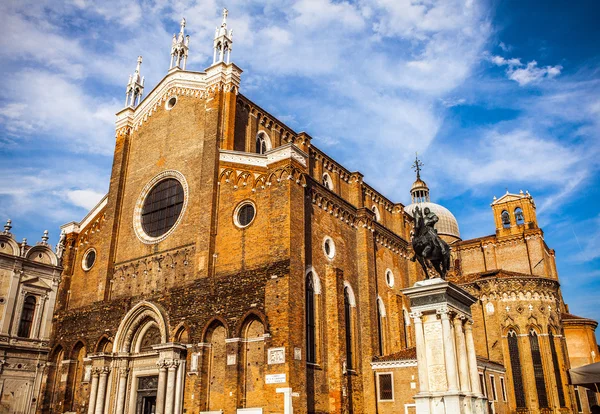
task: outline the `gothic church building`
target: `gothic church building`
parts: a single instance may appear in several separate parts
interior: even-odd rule
[[[440,217],[436,230],[453,248],[451,279],[480,300],[473,307],[473,320],[458,321],[474,342],[479,380],[462,381],[460,387],[472,395],[486,396],[494,413],[560,413],[589,411],[587,404],[595,395],[578,394],[567,382],[571,346],[565,333],[568,325],[582,364],[598,361],[593,321],[569,315],[561,295],[553,250],[546,245],[536,219],[534,199],[528,194],[507,194],[492,203],[495,234],[472,240],[461,240],[457,221],[447,209],[430,201],[428,185],[418,177],[411,191],[413,203],[408,206],[390,200],[364,181],[362,173],[349,171],[315,146],[307,132],[295,132],[242,94],[241,69],[230,61],[233,33],[227,28],[226,13],[215,34],[213,64],[202,73],[186,69],[190,37],[185,35],[185,19],[172,41],[171,66],[164,78],[145,96],[140,61],[127,86],[125,108],[117,113],[114,157],[108,194],[82,221],[64,225],[66,240],[56,306],[49,364],[45,370],[38,412],[104,414],[266,413],[339,413],[413,413],[417,379],[413,316],[402,291],[424,277],[411,258],[412,211],[416,205],[426,205]]]

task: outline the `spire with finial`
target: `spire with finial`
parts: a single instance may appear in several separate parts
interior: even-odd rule
[[[4,226],[4,234],[10,234],[10,230],[12,229],[12,222],[9,218],[6,222],[6,224]]]
[[[136,69],[133,75],[130,75],[129,80],[126,91],[126,98],[125,107],[135,107],[141,102],[143,94],[144,84],[144,77],[140,77],[140,72],[142,61],[142,56],[138,56]]]
[[[227,21],[228,11],[225,7],[223,10],[223,20],[221,26],[216,28],[215,35],[214,43],[213,64],[224,62],[228,64],[230,63],[230,59],[232,44],[233,30],[227,30]]]
[[[411,167],[416,171],[416,180],[413,184],[411,188],[411,195],[412,203],[430,202],[429,193],[429,189],[426,183],[421,179],[420,175],[421,169],[424,165],[418,158],[418,154],[416,154],[415,161]]]
[[[180,23],[180,31],[178,35],[176,34],[173,35],[171,53],[171,58],[170,69],[177,67],[185,71],[189,48],[189,43],[190,35],[185,35],[185,31],[186,21],[183,17]]]

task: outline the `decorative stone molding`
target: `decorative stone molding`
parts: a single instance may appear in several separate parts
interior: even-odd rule
[[[243,188],[251,188],[253,192],[259,190],[263,190],[275,183],[280,183],[284,180],[292,181],[301,186],[306,188],[306,176],[300,169],[290,166],[286,166],[267,173],[259,173],[231,168],[221,168],[219,179],[219,185],[226,184],[232,184],[234,189]]]
[[[371,362],[370,365],[373,370],[382,369],[400,368],[417,367],[417,359],[405,359],[407,360],[384,361]]]
[[[195,245],[187,245],[182,247],[177,248],[160,253],[143,257],[141,258],[119,263],[114,266],[113,279],[118,283],[129,283],[137,278],[141,275],[145,276],[156,273],[173,272],[177,273],[177,269],[187,269],[192,267],[192,258],[194,257]]]

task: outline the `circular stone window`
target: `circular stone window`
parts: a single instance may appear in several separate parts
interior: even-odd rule
[[[234,212],[234,221],[236,226],[240,228],[245,228],[249,226],[253,221],[255,217],[256,211],[254,204],[250,201],[244,201],[237,206]]]
[[[336,253],[335,244],[333,240],[328,236],[326,236],[323,241],[323,250],[325,254],[328,259],[332,259],[334,258]]]
[[[89,249],[84,255],[82,263],[82,266],[85,271],[87,271],[91,269],[95,263],[96,259],[96,251],[93,249]]]
[[[389,269],[387,269],[385,275],[386,282],[389,287],[393,287],[394,285],[394,276],[391,270]]]
[[[177,102],[177,98],[176,96],[172,96],[172,97],[168,99],[165,105],[165,107],[167,110],[171,110],[175,105]]]
[[[156,176],[144,187],[134,210],[134,227],[136,234],[141,241],[148,244],[162,242],[176,227],[182,217],[187,204],[188,187],[183,175],[177,171],[169,170]]]

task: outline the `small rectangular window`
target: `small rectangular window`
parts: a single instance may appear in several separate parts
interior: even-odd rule
[[[492,375],[490,375],[490,380],[492,395],[492,401],[497,401],[497,392],[496,388],[495,377]]]
[[[378,391],[379,401],[394,401],[393,390],[393,373],[377,373],[378,387]]]
[[[480,381],[480,385],[482,394],[487,397],[487,392],[484,375],[483,373],[479,373]]]
[[[504,377],[500,377],[501,388],[502,396],[503,401],[506,402],[507,400],[506,389]]]

